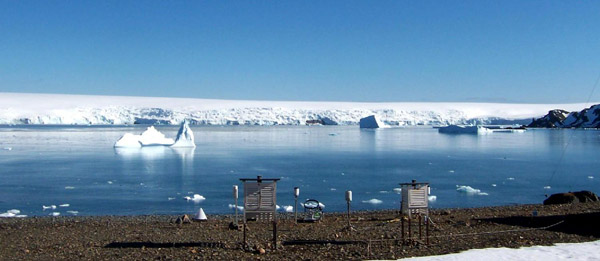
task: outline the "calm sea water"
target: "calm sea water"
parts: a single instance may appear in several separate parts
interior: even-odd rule
[[[345,211],[344,192],[351,189],[354,195],[353,210],[399,208],[400,196],[393,191],[401,183],[415,180],[431,183],[432,194],[438,198],[430,204],[433,208],[487,206],[512,204],[541,203],[547,194],[572,190],[590,190],[600,193],[600,130],[529,130],[524,133],[498,133],[487,135],[451,135],[438,133],[436,129],[423,127],[362,130],[355,126],[262,126],[192,127],[196,137],[197,149],[175,149],[159,147],[136,149],[114,149],[113,143],[126,132],[141,133],[146,127],[66,127],[38,126],[16,127],[5,126],[0,128],[0,213],[14,208],[29,216],[49,215],[52,211],[71,216],[67,211],[77,211],[79,215],[193,214],[200,206],[208,213],[233,213],[228,205],[233,204],[232,185],[242,185],[238,178],[253,178],[260,174],[265,178],[282,178],[278,185],[278,206],[293,205],[293,187],[299,186],[301,202],[311,197],[326,204],[325,211]],[[467,185],[480,190],[484,195],[457,192],[457,185]],[[157,126],[158,130],[171,137],[177,133],[177,126]],[[203,195],[207,200],[197,203],[182,199],[193,194]],[[56,205],[57,209],[43,210],[43,206]],[[382,200],[379,204],[366,203],[372,199]]]

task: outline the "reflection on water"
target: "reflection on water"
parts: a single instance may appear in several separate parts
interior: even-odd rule
[[[168,154],[174,154],[179,156],[182,160],[182,162],[189,162],[193,161],[194,154],[195,148],[173,148],[165,146],[145,146],[147,147],[135,148],[114,148],[116,154],[126,160],[136,159],[151,160],[155,160],[164,158]]]

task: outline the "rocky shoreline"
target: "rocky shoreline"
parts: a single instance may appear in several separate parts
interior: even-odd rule
[[[0,260],[112,260],[116,259],[137,260],[174,260],[213,259],[234,260],[238,259],[289,260],[350,259],[354,260],[373,259],[395,259],[407,257],[446,254],[477,248],[502,247],[514,247],[560,243],[593,241],[600,239],[600,202],[556,205],[525,205],[460,209],[437,209],[430,212],[431,219],[429,244],[426,244],[424,225],[422,232],[422,240],[418,240],[418,227],[414,221],[412,231],[414,240],[402,240],[401,220],[396,210],[361,212],[353,212],[351,216],[352,230],[347,229],[347,220],[344,213],[325,213],[324,219],[317,223],[294,223],[290,214],[280,217],[277,228],[277,248],[273,244],[272,223],[248,223],[248,243],[244,248],[242,231],[230,229],[231,215],[210,216],[208,221],[177,225],[175,216],[118,216],[0,218]]]

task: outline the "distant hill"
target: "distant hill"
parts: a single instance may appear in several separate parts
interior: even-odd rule
[[[541,128],[600,128],[600,104],[597,104],[578,112],[579,111],[569,112],[561,109],[557,109],[549,111],[548,114],[540,118],[534,120],[526,127]]]

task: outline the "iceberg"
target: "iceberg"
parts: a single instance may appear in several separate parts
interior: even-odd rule
[[[174,147],[196,147],[194,140],[194,135],[187,121],[184,121],[181,126],[179,130],[175,141],[171,146]]]
[[[452,125],[448,125],[450,126],[439,127],[438,130],[439,133],[454,134],[483,134],[492,133],[493,131],[483,126],[474,126]]]
[[[481,192],[481,190],[470,187],[472,186],[468,186],[460,185],[462,186],[456,185],[457,189],[456,189],[458,192],[465,193],[468,195],[476,195],[485,196],[489,195],[489,194],[485,192]]]
[[[362,203],[375,204],[380,204],[384,201],[377,199],[369,199],[371,200],[366,200],[362,201]]]
[[[359,122],[360,128],[384,128],[385,126],[385,124],[379,120],[376,116],[377,115],[373,115],[363,118],[361,118]]]
[[[157,130],[152,126],[148,127],[144,132],[139,135],[128,133],[124,134],[114,145],[115,148],[138,148],[152,146],[168,146],[180,148],[181,147],[185,147],[194,148],[195,146],[193,133],[187,121],[184,121],[181,125],[175,140],[170,138],[166,138],[164,134]]]

